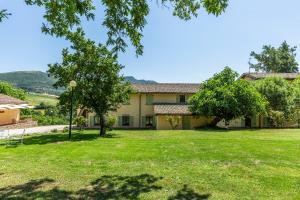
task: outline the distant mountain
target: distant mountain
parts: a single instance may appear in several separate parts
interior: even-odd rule
[[[56,89],[52,86],[55,82],[55,79],[51,77],[48,77],[48,74],[44,72],[38,71],[15,71],[17,72],[0,73],[0,80],[8,82],[19,88],[21,88],[29,92],[44,93],[55,94],[59,94],[63,92],[63,89]],[[125,79],[126,80],[132,83],[156,83],[155,81],[147,80],[138,80],[131,76],[126,76]]]
[[[125,76],[125,80],[132,83],[145,83],[143,84],[148,83],[158,83],[152,80],[137,79],[136,79],[132,76]]]

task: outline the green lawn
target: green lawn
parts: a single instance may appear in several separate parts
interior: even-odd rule
[[[44,94],[33,93],[29,93],[27,96],[26,102],[27,100],[29,104],[34,106],[38,105],[43,102],[44,103],[47,105],[51,105],[55,106],[57,104],[58,100],[56,97]]]
[[[300,130],[276,130],[220,131],[201,131],[113,131],[107,138],[97,138],[97,131],[87,131],[83,134],[75,133],[72,141],[67,141],[67,134],[39,135],[25,138],[24,144],[8,148],[0,144],[0,199],[125,199],[227,199],[300,199]]]

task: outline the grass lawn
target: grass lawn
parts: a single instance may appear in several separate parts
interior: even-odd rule
[[[26,102],[27,100],[29,104],[34,106],[38,105],[43,102],[44,103],[47,105],[51,105],[55,106],[57,104],[58,100],[55,96],[52,96],[43,94],[33,93],[29,93],[27,96]]]
[[[75,133],[72,141],[67,141],[67,134],[37,135],[25,138],[24,144],[13,147],[0,146],[0,199],[125,199],[181,199],[300,199],[300,130],[254,130],[232,131],[204,130],[202,131],[113,131],[107,138],[97,138],[98,131],[86,131],[82,134]]]

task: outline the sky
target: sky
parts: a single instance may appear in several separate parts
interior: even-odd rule
[[[214,74],[222,70],[225,66],[229,66],[241,74],[249,71],[249,56],[251,51],[260,52],[263,45],[279,46],[285,40],[292,46],[299,46],[298,54],[300,50],[300,0],[229,0],[229,5],[225,13],[218,17],[208,14],[201,8],[198,17],[186,22],[172,16],[172,10],[157,5],[155,1],[149,1],[151,8],[150,13],[147,17],[147,24],[143,33],[144,55],[136,57],[134,48],[130,46],[125,53],[119,54],[119,62],[126,67],[122,70],[122,74],[141,79],[154,80],[158,82],[177,82],[198,83],[209,78]],[[61,61],[61,50],[70,44],[62,39],[49,36],[41,33],[41,25],[43,21],[43,9],[38,7],[26,6],[22,0],[0,0],[0,9],[7,8],[13,15],[0,24],[0,72],[31,70],[47,71],[47,64]],[[93,22],[83,22],[87,36],[99,42],[104,43],[106,39],[106,31],[101,25],[102,13],[100,8],[98,18]],[[300,63],[299,55],[296,60]]]

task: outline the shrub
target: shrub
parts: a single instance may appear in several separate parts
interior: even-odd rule
[[[78,117],[77,116],[74,120],[74,123],[81,129],[79,130],[83,130],[83,128],[86,124],[87,121],[85,117],[81,116]]]
[[[279,111],[275,111],[271,110],[268,114],[271,121],[273,127],[278,127],[276,128],[283,127],[285,121],[286,121],[285,119],[284,112]]]
[[[177,128],[179,125],[181,117],[179,116],[167,116],[166,119],[169,123],[171,127],[173,130]]]
[[[106,119],[105,123],[106,122],[105,126],[107,130],[112,130],[113,125],[115,124],[117,119],[116,118],[116,117],[112,115],[108,115],[106,118]]]
[[[68,132],[69,131],[69,127],[64,127],[62,131],[64,133]]]
[[[58,131],[58,129],[53,129],[52,128],[51,133],[57,133]]]

